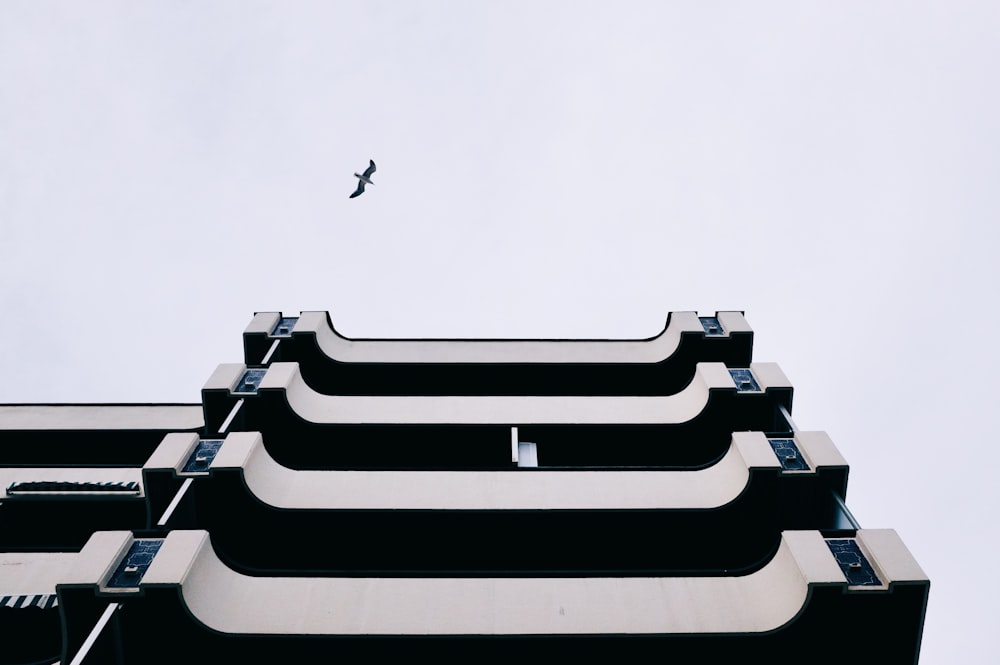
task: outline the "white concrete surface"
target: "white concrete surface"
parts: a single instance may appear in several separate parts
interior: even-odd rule
[[[181,470],[199,442],[199,435],[195,433],[168,433],[146,461],[143,469],[152,470],[172,470],[176,472]]]
[[[332,325],[327,312],[305,311],[300,314],[294,329],[295,333],[310,332],[316,334],[317,344],[327,357],[341,362],[426,363],[654,363],[670,357],[677,349],[683,332],[705,333],[696,312],[672,312],[663,331],[654,337],[638,340],[424,340],[352,339],[342,336]],[[724,338],[735,332],[751,332],[750,328],[741,312],[719,312],[718,317],[725,330]],[[257,313],[245,331],[251,333],[270,332],[280,319],[276,312]]]
[[[778,461],[762,433],[740,433],[726,455],[714,465],[697,471],[555,471],[535,470],[483,471],[297,471],[281,466],[269,456],[258,433],[230,433],[210,467],[214,469],[242,469],[249,491],[264,503],[278,508],[299,509],[558,510],[715,508],[735,500],[747,486],[751,467],[779,469]]]
[[[230,570],[217,558],[206,535],[200,536],[176,531],[169,535],[146,579],[159,584],[180,583],[182,597],[193,617],[210,628],[225,633],[375,635],[501,635],[618,633],[622,634],[760,632],[777,629],[795,617],[808,599],[810,585],[847,584],[819,532],[786,532],[775,558],[754,574],[738,577],[660,578],[287,578],[247,577]]]
[[[0,553],[0,596],[10,595],[15,596],[19,595],[52,594],[56,593],[56,584],[63,582],[77,561],[77,553],[16,552],[12,553]]]
[[[200,428],[204,425],[201,405],[148,405],[144,404],[122,405],[91,404],[87,405],[0,405],[0,430],[121,430],[125,429],[146,430],[154,429],[173,430],[184,430]]]
[[[297,363],[274,363],[268,369],[259,385],[259,390],[277,389],[285,391],[287,401],[296,414],[311,423],[350,424],[513,424],[670,424],[687,422],[701,413],[708,402],[710,389],[735,389],[735,384],[723,363],[699,363],[691,383],[679,393],[666,396],[334,396],[317,393],[303,380]],[[229,382],[237,366],[227,365],[219,368],[206,388],[227,389],[235,382]],[[773,363],[754,364],[765,368],[769,387],[792,387]]]

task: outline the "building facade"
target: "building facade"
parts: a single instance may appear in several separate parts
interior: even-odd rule
[[[881,663],[916,663],[930,583],[893,530],[860,528],[845,504],[849,467],[825,433],[798,431],[791,419],[793,388],[776,364],[752,361],[752,332],[741,312],[671,313],[662,333],[647,340],[352,340],[337,334],[326,312],[305,312],[296,317],[257,313],[243,334],[244,363],[220,365],[204,385],[201,404],[0,405],[0,665],[33,663],[268,662],[325,662],[336,657],[428,657],[449,663],[489,653],[525,657],[542,647],[570,657],[601,655],[632,661],[660,650],[676,659],[716,661],[759,657],[773,663],[835,663],[854,656]]]

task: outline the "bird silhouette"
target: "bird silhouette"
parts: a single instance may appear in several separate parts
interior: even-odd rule
[[[361,174],[356,173],[354,174],[359,180],[357,188],[350,196],[349,198],[355,198],[364,192],[366,184],[374,184],[370,178],[370,176],[377,170],[374,161],[370,160],[370,166]]]

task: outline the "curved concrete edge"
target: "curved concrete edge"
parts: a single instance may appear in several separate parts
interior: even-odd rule
[[[257,466],[263,461],[266,469],[273,469],[277,474],[288,472],[295,474],[301,473],[280,465],[270,457],[263,445],[263,436],[257,432],[233,432],[226,436],[222,445],[219,449],[209,468],[211,472],[223,469],[244,469]]]
[[[202,556],[208,554],[215,556],[210,544],[210,537],[207,531],[195,530],[177,530],[169,533],[142,578],[141,587],[183,584]]]
[[[663,361],[675,353],[684,334],[704,335],[704,329],[696,312],[673,312],[669,314],[664,329],[652,338],[632,340],[484,340],[440,339],[434,340],[350,339],[338,333],[333,325],[328,311],[306,311],[301,313],[293,331],[293,335],[315,335],[317,345],[324,355],[337,362],[356,363],[556,363],[600,364],[605,363],[654,363]],[[753,333],[741,312],[718,312],[717,316],[725,332],[719,337],[729,337],[732,333],[747,334]],[[280,317],[277,312],[257,313],[244,333],[270,334]]]
[[[766,434],[759,432],[733,432],[732,437],[732,442],[729,454],[736,450],[746,468],[768,468],[777,470],[781,469],[780,463],[769,443]]]
[[[203,386],[203,390],[226,390],[231,391],[235,388],[237,383],[247,369],[247,365],[240,363],[225,363],[219,365]]]
[[[170,431],[195,430],[204,427],[204,422],[201,404],[177,404],[167,405],[145,404],[113,404],[41,405],[25,404],[21,405],[0,405],[0,431],[7,430],[162,430]]]
[[[330,396],[316,392],[303,380],[297,363],[273,363],[259,384],[259,391],[282,391],[289,407],[302,419],[315,424],[485,424],[493,425],[562,424],[673,424],[691,421],[707,407],[711,390],[735,390],[733,379],[723,363],[698,363],[692,382],[681,392],[667,396]],[[217,383],[207,387],[220,388],[235,372],[236,365],[216,370]]]
[[[774,558],[759,571],[742,577],[652,578],[289,578],[250,577],[234,572],[218,559],[204,532],[170,532],[142,584],[179,585],[182,600],[193,618],[211,630],[231,634],[314,635],[524,635],[761,633],[776,630],[794,620],[806,608],[813,585],[846,585],[846,581],[819,532],[786,532]]]
[[[210,466],[210,472],[233,471],[241,474],[247,489],[258,501],[278,509],[367,510],[417,509],[440,510],[563,510],[712,508],[724,506],[738,498],[749,486],[753,470],[782,470],[764,432],[734,432],[728,452],[710,467],[689,471],[663,470],[640,471],[515,469],[498,471],[301,471],[282,466],[266,451],[260,432],[234,432],[227,435]],[[166,471],[177,478],[199,441],[197,433],[169,433],[141,469],[114,468],[107,471],[132,479],[141,472]],[[813,474],[824,468],[847,468],[847,464],[825,432],[797,432],[793,437],[811,469],[795,474]],[[32,469],[0,468],[0,483],[7,475],[28,473]],[[94,470],[67,468],[65,472],[81,476]]]
[[[929,579],[893,529],[870,529],[857,531],[857,539],[879,577],[888,586],[905,583],[929,583]]]
[[[281,313],[277,312],[257,312],[251,321],[245,329],[243,334],[259,334],[270,335],[282,317]]]
[[[793,439],[812,469],[827,468],[847,468],[848,464],[826,432],[818,431],[800,431],[794,433]]]
[[[725,331],[724,336],[730,336],[733,334],[752,334],[753,330],[747,322],[743,312],[739,311],[717,311],[716,316]]]
[[[103,531],[94,533],[76,556],[74,563],[60,584],[68,586],[103,586],[107,581],[114,570],[119,558],[127,552],[134,539],[133,534],[128,531]]]
[[[171,470],[175,473],[180,472],[187,460],[198,444],[200,437],[195,433],[168,433],[164,438],[145,463],[143,469],[149,471]]]
[[[231,570],[217,557],[206,531],[170,531],[139,584],[139,593],[108,589],[103,586],[134,539],[130,532],[96,532],[78,554],[26,553],[0,555],[0,568],[0,591],[6,594],[44,593],[69,587],[90,588],[105,598],[126,594],[140,602],[156,602],[143,592],[150,588],[176,588],[191,617],[209,630],[236,635],[457,635],[734,634],[761,633],[781,629],[808,609],[814,586],[836,587],[851,594],[890,594],[896,585],[929,585],[927,578],[893,530],[859,530],[857,540],[885,583],[882,587],[849,587],[822,534],[816,531],[785,531],[775,556],[761,569],[749,575],[732,577],[558,578],[411,578],[249,577]]]
[[[777,389],[790,389],[793,387],[791,383],[777,364],[772,362],[755,362],[750,364],[750,369],[752,373],[756,378],[759,385],[762,390]]]
[[[242,474],[247,490],[262,503],[281,509],[324,510],[654,510],[719,508],[737,499],[750,486],[751,468],[779,470],[780,466],[764,435],[743,437],[716,463],[704,469],[688,471],[566,471],[522,470],[445,472],[435,471],[296,471],[280,465],[268,454],[259,433],[241,432],[229,434],[211,465],[211,471],[232,470]]]

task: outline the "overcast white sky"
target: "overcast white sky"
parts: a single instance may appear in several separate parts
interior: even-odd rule
[[[998,646],[995,378],[1000,367],[996,302],[1000,165],[1000,4],[993,2],[594,2],[545,0],[490,2],[69,2],[7,0],[0,5],[0,402],[195,401],[216,364],[241,360],[241,332],[255,311],[328,309],[345,335],[375,337],[645,337],[659,332],[670,310],[743,309],[756,334],[755,359],[778,362],[796,387],[794,416],[801,428],[827,430],[852,466],[849,504],[864,527],[895,527],[933,580],[922,663],[993,663]],[[359,199],[347,199],[369,158],[378,162],[375,184]]]

